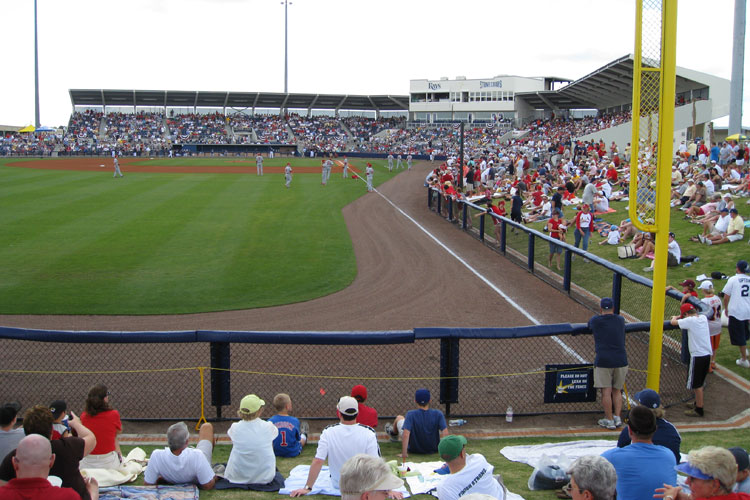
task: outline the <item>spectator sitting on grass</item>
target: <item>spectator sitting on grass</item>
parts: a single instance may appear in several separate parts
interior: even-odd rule
[[[153,451],[144,474],[144,485],[167,484],[197,484],[200,489],[207,490],[214,489],[216,477],[212,468],[212,453],[215,441],[212,424],[208,423],[202,424],[199,431],[199,441],[196,449],[188,447],[189,433],[187,426],[184,422],[179,422],[169,427],[167,433],[168,448]]]
[[[619,227],[615,225],[612,225],[606,239],[599,242],[599,245],[609,244],[610,245],[618,245],[620,242],[620,236]]]
[[[241,420],[232,424],[227,433],[232,442],[232,447],[224,476],[230,483],[243,484],[269,484],[275,476],[276,465],[273,443],[279,432],[274,424],[260,418],[265,402],[253,393],[242,398],[238,413]]]
[[[674,232],[668,232],[668,247],[667,264],[669,267],[673,267],[679,265],[681,257],[681,250],[679,245],[676,241]],[[655,259],[654,259],[649,267],[643,269],[648,272],[654,271]]]
[[[567,472],[571,476],[569,492],[573,500],[615,500],[616,494],[617,475],[613,465],[603,457],[594,455],[586,455],[575,460]]]
[[[734,447],[727,449],[734,457],[737,464],[737,472],[736,483],[733,489],[733,492],[750,494],[750,461],[747,451],[740,447]]]
[[[665,419],[665,410],[661,404],[660,396],[656,391],[649,389],[645,389],[636,393],[633,397],[637,403],[650,409],[656,418],[656,424],[657,428],[652,438],[653,443],[657,445],[663,446],[671,450],[675,457],[676,463],[679,463],[681,456],[680,448],[681,442],[681,437],[675,426]],[[627,426],[622,430],[618,439],[617,446],[621,448],[630,444],[631,440]]]
[[[729,212],[730,219],[726,234],[720,235],[708,235],[701,241],[708,245],[714,245],[732,242],[741,241],[744,237],[744,221],[741,216],[740,217],[736,208],[732,208]]]

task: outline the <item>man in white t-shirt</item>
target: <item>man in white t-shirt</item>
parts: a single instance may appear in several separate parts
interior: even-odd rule
[[[695,395],[695,404],[693,408],[686,411],[685,415],[693,417],[704,417],[704,391],[705,379],[709,371],[712,351],[707,317],[699,315],[693,305],[685,302],[680,308],[681,316],[673,316],[670,321],[671,324],[687,331],[688,337],[688,346],[691,358],[688,373],[687,388],[693,390]]]
[[[328,426],[321,433],[315,457],[310,467],[307,480],[304,488],[293,490],[289,495],[295,497],[309,494],[314,491],[314,486],[322,467],[327,459],[332,487],[339,489],[340,471],[344,463],[356,454],[361,453],[377,457],[381,455],[376,436],[375,430],[365,425],[357,424],[356,420],[359,405],[356,399],[347,395],[340,399],[337,407],[339,414],[339,423]]]
[[[712,234],[706,236],[704,240],[707,245],[716,245],[731,242],[741,241],[744,237],[744,221],[741,216],[740,217],[736,208],[729,209],[729,217],[730,217],[726,231],[726,233],[714,235]]]
[[[460,435],[448,435],[441,439],[438,450],[441,457],[448,465],[450,472],[437,487],[436,494],[439,500],[455,500],[467,494],[487,494],[499,500],[504,500],[506,491],[499,478],[493,476],[493,466],[489,464],[482,454],[466,454],[465,447],[467,441],[465,437]]]
[[[732,345],[738,346],[741,356],[735,363],[741,367],[750,368],[750,362],[747,355],[747,343],[750,338],[750,277],[746,274],[748,270],[748,262],[744,260],[739,260],[736,265],[737,274],[728,280],[723,290],[724,296],[724,306],[729,320],[728,329]]]
[[[208,490],[213,489],[216,479],[211,463],[211,459],[214,441],[213,426],[209,423],[204,423],[199,429],[199,441],[196,448],[188,448],[189,432],[187,426],[183,421],[169,427],[167,433],[168,448],[161,450],[156,450],[152,453],[147,467],[144,473],[144,485],[155,485],[159,480],[172,484],[181,484],[188,483],[197,484],[200,489]]]

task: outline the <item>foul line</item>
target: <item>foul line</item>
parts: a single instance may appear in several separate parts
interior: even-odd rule
[[[420,229],[425,234],[463,265],[471,272],[535,325],[543,324],[533,316],[504,292],[441,241],[413,218],[405,212],[384,195],[375,187],[373,191],[380,196],[395,209]],[[556,336],[550,337],[565,351],[581,363],[586,363],[585,359],[581,356],[573,349]],[[355,173],[360,180],[365,181],[359,175]]]

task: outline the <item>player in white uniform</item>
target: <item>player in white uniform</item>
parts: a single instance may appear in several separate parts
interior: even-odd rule
[[[263,173],[263,156],[259,153],[256,157],[256,163],[257,175],[262,177]]]
[[[113,153],[114,163],[114,173],[113,177],[115,178],[119,175],[120,177],[124,177],[120,170],[119,161],[115,153]]]
[[[289,161],[285,167],[285,173],[286,187],[289,188],[291,184],[292,180],[292,166],[291,168]]]
[[[741,357],[735,363],[741,367],[750,368],[750,362],[747,355],[747,342],[750,338],[750,277],[746,274],[748,270],[748,262],[744,260],[739,260],[736,266],[737,274],[728,280],[723,290],[724,296],[724,306],[729,319],[728,328],[731,344],[739,347]]]
[[[411,154],[408,154],[406,158],[407,164],[407,169],[410,170],[411,170],[412,166],[412,160],[413,158]]]
[[[368,161],[367,166],[365,172],[366,173],[367,187],[368,192],[372,192],[373,190],[373,186],[372,182],[373,180],[374,170],[371,164]]]
[[[388,160],[388,166],[389,172],[392,172],[393,168],[393,162],[394,158],[392,154],[389,154],[387,158]]]
[[[333,163],[330,159],[325,159],[322,164],[322,185],[327,185],[327,183],[330,177],[330,174]]]
[[[346,179],[348,174],[348,166],[349,168],[348,162],[348,158],[345,156],[343,160],[343,178]]]
[[[400,154],[398,154],[396,159],[397,159],[396,165],[396,169],[403,168],[402,161],[402,155]]]

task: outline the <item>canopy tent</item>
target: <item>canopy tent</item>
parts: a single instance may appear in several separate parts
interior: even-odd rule
[[[29,125],[19,130],[20,133],[24,133],[33,132],[35,131],[35,127],[33,125]]]

